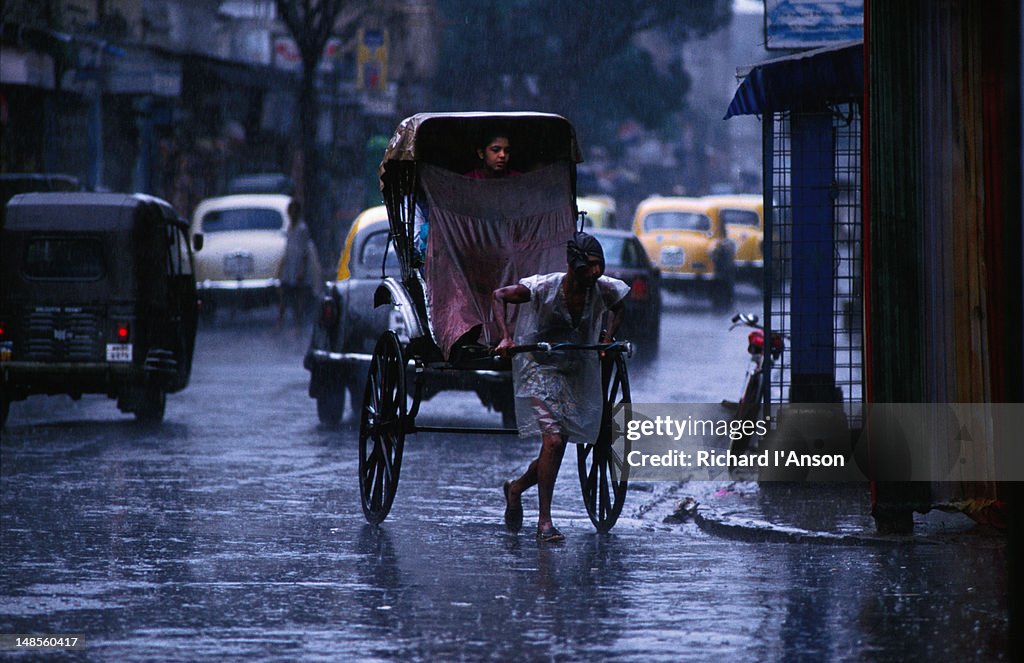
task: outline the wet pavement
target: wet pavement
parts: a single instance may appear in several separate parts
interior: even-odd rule
[[[623,516],[609,535],[596,535],[583,508],[570,449],[556,489],[553,517],[568,539],[563,545],[539,545],[529,532],[511,535],[502,528],[501,481],[521,471],[536,452],[536,442],[508,437],[419,435],[409,439],[394,509],[381,528],[367,526],[358,507],[355,429],[350,422],[333,431],[319,426],[301,365],[304,337],[277,333],[258,315],[202,330],[193,385],[168,399],[167,422],[157,429],[138,426],[104,398],[36,398],[13,405],[0,456],[0,633],[75,633],[85,637],[86,647],[69,658],[124,661],[267,660],[696,660],[1007,661],[1006,552],[1003,536],[977,530],[947,513],[920,517],[914,537],[886,541],[872,535],[865,485],[792,486],[741,481],[632,483]],[[727,334],[727,317],[676,302],[669,307],[661,360],[633,374],[634,401],[717,400],[737,391],[746,359],[742,341]],[[473,397],[448,393],[424,404],[419,424],[497,425],[498,414],[483,412]],[[528,524],[536,511],[535,492],[524,496]],[[34,661],[38,653],[7,650],[1,656]],[[692,515],[677,509],[688,497],[700,504]]]

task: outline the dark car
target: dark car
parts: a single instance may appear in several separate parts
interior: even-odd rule
[[[73,176],[62,174],[34,173],[1,173],[0,178],[0,223],[2,223],[3,212],[8,201],[15,196],[23,193],[40,192],[82,191],[81,182]]]
[[[116,397],[119,408],[146,422],[163,420],[166,394],[186,388],[190,378],[198,312],[192,250],[188,240],[188,225],[165,201],[139,194],[75,193],[34,193],[15,196],[8,205],[0,233],[0,401],[4,421],[11,402],[36,394],[66,394],[76,398],[90,392]]]
[[[632,341],[636,348],[636,358],[641,360],[652,359],[657,356],[661,322],[661,272],[651,261],[639,239],[632,232],[608,229],[588,228],[585,230],[599,240],[605,253],[606,275],[626,282],[631,287],[625,303],[625,317],[616,337]]]
[[[390,230],[386,207],[378,206],[363,211],[352,224],[340,257],[336,280],[327,284],[304,363],[310,372],[309,395],[316,400],[319,420],[326,425],[338,424],[344,412],[347,392],[351,409],[357,412],[362,402],[368,367],[375,345],[383,331],[394,330],[403,342],[409,342],[400,306],[375,306],[378,288],[382,282],[382,274],[394,276],[399,273],[398,261],[388,239]],[[512,426],[514,421],[514,404],[509,371],[448,371],[431,379],[422,396],[425,401],[444,390],[466,390],[476,392],[484,405],[501,413],[505,426]]]

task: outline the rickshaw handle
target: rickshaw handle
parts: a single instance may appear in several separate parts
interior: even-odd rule
[[[610,343],[585,345],[567,342],[561,343],[557,343],[539,342],[539,343],[516,346],[507,349],[510,355],[526,352],[548,352],[566,349],[583,350],[593,350],[603,352],[626,352],[627,356],[631,356],[633,351],[633,346],[631,342],[627,341],[615,341]]]

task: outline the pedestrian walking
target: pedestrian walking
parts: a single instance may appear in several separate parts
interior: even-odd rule
[[[315,249],[308,228],[301,217],[301,204],[293,199],[289,204],[287,209],[289,223],[284,254],[278,272],[279,286],[279,304],[278,329],[284,327],[287,310],[291,309],[296,327],[300,328],[305,319],[307,303],[312,300],[312,286],[320,271]]]

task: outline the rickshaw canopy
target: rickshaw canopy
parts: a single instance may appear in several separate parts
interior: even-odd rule
[[[572,124],[564,117],[554,114],[535,112],[463,112],[459,113],[420,113],[407,118],[398,125],[385,151],[381,166],[381,173],[387,170],[389,162],[404,162],[415,161],[428,163],[461,173],[472,169],[478,163],[475,150],[484,133],[496,128],[509,131],[511,141],[515,147],[511,162],[514,169],[525,170],[535,165],[563,160],[578,164],[582,159]]]

